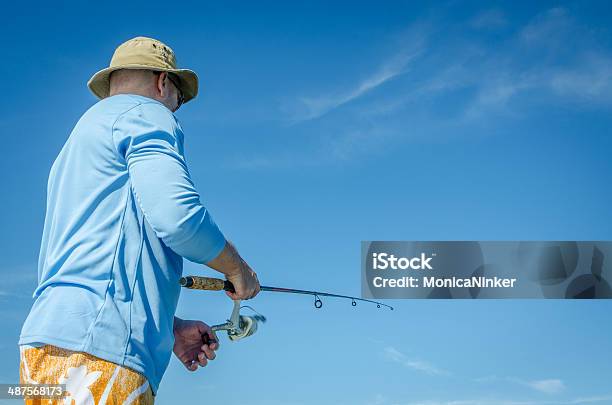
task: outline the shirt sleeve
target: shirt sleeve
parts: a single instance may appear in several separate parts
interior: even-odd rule
[[[163,106],[156,103],[145,103],[133,108],[119,117],[113,127],[113,140],[119,154],[124,158],[127,165],[133,193],[146,219],[159,238],[172,250],[190,261],[204,264],[217,257],[225,245],[226,240],[207,209],[200,203],[200,197],[194,186],[182,153],[182,132],[173,115]]]

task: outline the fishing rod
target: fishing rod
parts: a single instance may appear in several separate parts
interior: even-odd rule
[[[182,287],[193,289],[217,291],[223,290],[233,293],[235,292],[234,286],[230,281],[221,279],[197,276],[188,276],[180,278],[179,282]],[[378,308],[384,306],[393,310],[393,307],[376,301],[349,296],[316,291],[304,290],[276,287],[260,286],[260,291],[289,293],[311,295],[315,296],[315,308],[320,309],[323,304],[319,297],[323,296],[350,299],[352,300],[352,306],[356,306],[356,301],[361,301],[376,304]]]
[[[226,330],[231,340],[238,340],[251,335],[257,330],[258,322],[265,322],[266,318],[248,306],[240,306],[240,300],[234,300],[234,308],[230,317],[225,324],[211,326],[212,331]],[[393,310],[391,306],[375,301],[356,297],[316,291],[294,289],[278,287],[260,286],[260,291],[297,294],[311,295],[315,297],[314,306],[318,309],[322,308],[323,303],[320,296],[348,299],[352,299],[352,306],[356,306],[358,301],[366,302],[376,304],[377,308],[386,307]],[[235,289],[233,285],[230,281],[216,278],[197,276],[186,276],[180,278],[179,283],[182,287],[190,289],[214,291],[226,291],[234,293]],[[241,308],[248,308],[257,314],[254,316],[247,316],[239,314]]]

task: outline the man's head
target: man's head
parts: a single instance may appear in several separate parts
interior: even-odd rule
[[[174,112],[183,104],[184,97],[180,88],[180,79],[171,73],[165,72],[141,69],[121,69],[115,71],[110,74],[110,91],[109,96],[120,94],[136,94],[151,98],[161,102],[169,109]]]
[[[159,41],[151,38],[141,37],[136,37],[122,44],[115,50],[109,66],[95,73],[89,81],[88,86],[95,95],[102,99],[117,94],[138,94],[158,100],[168,107],[171,111],[176,111],[181,104],[189,101],[198,95],[198,78],[194,71],[186,69],[177,68],[175,55],[171,48]]]

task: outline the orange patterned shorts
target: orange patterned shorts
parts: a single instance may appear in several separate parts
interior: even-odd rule
[[[28,399],[24,402],[29,405],[58,404],[92,405],[117,404],[150,405],[154,403],[154,397],[146,377],[139,373],[130,369],[96,357],[86,353],[67,350],[50,345],[46,345],[39,347],[20,347],[20,384],[66,384],[67,397],[60,399]]]

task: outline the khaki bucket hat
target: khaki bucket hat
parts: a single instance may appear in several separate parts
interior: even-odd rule
[[[110,90],[110,82],[109,78],[111,73],[117,70],[124,69],[141,69],[170,72],[179,78],[179,86],[184,96],[184,103],[185,103],[196,97],[198,92],[198,77],[194,71],[187,69],[177,69],[175,55],[171,48],[159,41],[151,38],[143,37],[136,37],[125,42],[116,49],[111,60],[109,67],[95,73],[87,83],[90,90],[100,99],[108,97]]]

